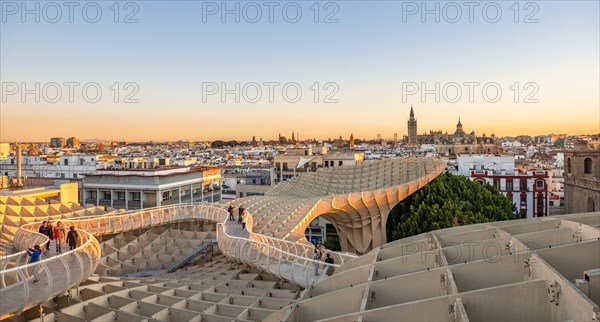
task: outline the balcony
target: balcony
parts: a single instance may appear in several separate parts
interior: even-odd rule
[[[107,207],[111,207],[112,205],[111,206],[111,201],[109,200],[100,200],[99,202],[99,206]]]
[[[113,207],[116,208],[124,208],[126,207],[126,203],[125,200],[114,200],[113,203]]]
[[[84,198],[84,203],[87,204],[91,204],[96,205],[96,200],[97,202],[96,198],[86,198],[85,200]]]
[[[128,208],[131,209],[137,209],[141,208],[141,202],[139,201],[129,200],[128,203]]]
[[[170,198],[172,199],[164,200],[163,201],[162,200],[161,205],[172,205],[177,204],[179,203],[179,199],[177,198]]]
[[[144,201],[143,205],[145,209],[146,208],[156,207],[156,202],[152,201]]]

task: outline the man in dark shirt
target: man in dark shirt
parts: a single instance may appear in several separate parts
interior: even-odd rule
[[[238,223],[241,224],[242,222],[242,216],[243,218],[245,207],[244,209],[243,205],[241,205],[239,206],[238,215]]]
[[[71,250],[75,249],[77,246],[77,242],[78,234],[74,226],[70,226],[70,230],[67,235],[67,242],[69,245]]]
[[[334,260],[330,255],[328,252],[326,255],[325,263],[330,264],[334,264]],[[327,275],[330,276],[334,273],[335,269],[333,266],[328,266],[326,272]]]
[[[50,248],[50,241],[52,241],[54,236],[54,230],[51,222],[47,220],[46,225],[46,234],[49,239],[49,241],[46,246],[46,252],[48,252]]]
[[[234,219],[233,210],[234,212],[234,207],[230,204],[227,211],[229,212],[229,220],[233,221]]]
[[[47,221],[43,221],[42,225],[39,228],[39,233],[43,235],[48,236],[47,229]],[[49,248],[50,243],[49,241],[45,248],[46,253],[47,252]]]
[[[46,235],[45,230],[46,232],[46,221],[43,221],[42,225],[39,228],[39,233],[44,234],[42,235]]]

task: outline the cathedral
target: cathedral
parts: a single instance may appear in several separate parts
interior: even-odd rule
[[[425,144],[434,145],[438,154],[449,157],[455,157],[460,154],[494,154],[498,153],[499,149],[496,138],[493,134],[489,137],[484,134],[478,137],[473,130],[468,134],[463,130],[463,125],[459,117],[455,132],[451,134],[447,132],[443,133],[441,130],[437,131],[430,130],[429,133],[417,134],[417,121],[415,117],[413,106],[411,106],[408,123],[408,133],[406,141],[407,145],[413,147]]]

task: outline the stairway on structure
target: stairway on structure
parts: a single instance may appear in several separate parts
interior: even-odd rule
[[[212,252],[213,248],[217,243],[217,240],[211,239],[207,240],[193,250],[188,254],[178,261],[173,264],[169,268],[160,270],[153,270],[141,272],[135,272],[127,274],[126,273],[126,277],[146,277],[155,275],[163,273],[170,273],[174,272],[183,267],[190,262],[200,255],[208,252]]]

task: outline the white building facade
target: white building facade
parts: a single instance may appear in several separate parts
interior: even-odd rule
[[[547,171],[541,170],[519,171],[515,169],[514,157],[506,156],[459,156],[457,161],[458,165],[458,174],[465,176],[474,181],[484,184],[489,184],[509,198],[522,218],[528,218],[549,216],[551,176]]]
[[[220,202],[221,196],[220,183],[221,179],[220,168],[201,168],[178,167],[174,168],[122,170],[100,170],[95,174],[85,176],[82,185],[83,203],[114,208],[119,208],[129,210],[175,204],[198,202]]]

